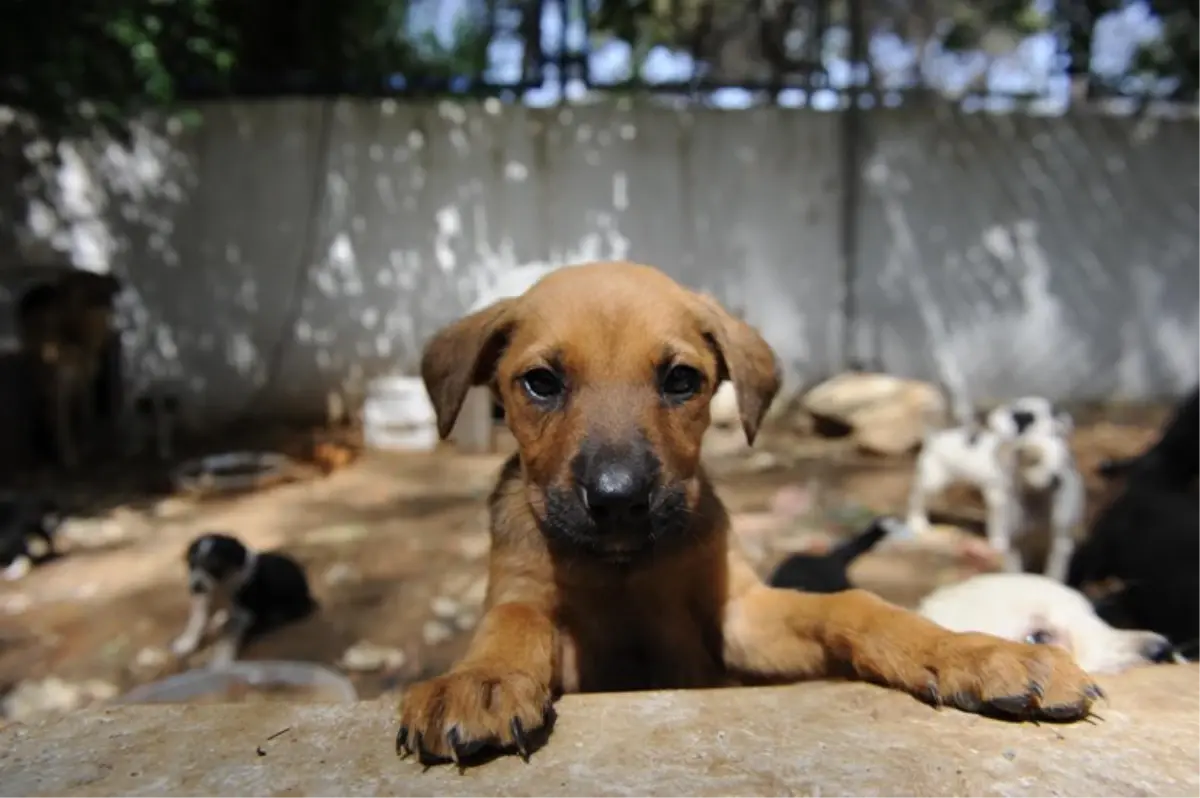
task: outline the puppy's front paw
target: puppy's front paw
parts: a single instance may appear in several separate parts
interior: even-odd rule
[[[450,760],[457,763],[486,749],[514,751],[527,759],[532,748],[548,729],[553,715],[550,689],[529,675],[518,670],[469,667],[411,686],[405,693],[400,706],[400,727],[396,740],[397,753],[404,755],[416,753],[422,764]]]
[[[933,677],[930,687],[934,701],[967,711],[1019,720],[1076,721],[1087,717],[1095,700],[1104,696],[1103,692],[1075,662],[1068,652],[1056,646],[1015,643],[984,634],[953,634],[943,639],[927,666]]]

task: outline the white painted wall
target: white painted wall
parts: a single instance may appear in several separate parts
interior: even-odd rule
[[[851,353],[841,352],[846,272],[841,253],[840,119],[834,114],[778,109],[685,113],[621,103],[545,110],[481,104],[296,101],[213,104],[197,130],[143,127],[130,148],[94,140],[64,148],[52,202],[9,196],[0,207],[0,239],[26,258],[50,259],[56,249],[86,268],[112,269],[132,285],[124,314],[130,363],[139,382],[165,375],[184,383],[193,415],[216,421],[249,412],[295,415],[324,412],[328,390],[381,371],[414,372],[423,340],[437,327],[461,314],[516,266],[621,257],[651,262],[724,300],[763,330],[797,382],[818,379],[838,369],[848,353],[901,373],[942,379],[980,401],[1031,390],[1062,398],[1162,396],[1198,379],[1197,127],[1194,121],[1152,122],[1093,117],[1017,119],[907,111],[871,112],[858,218],[859,257],[851,287],[858,306]]]

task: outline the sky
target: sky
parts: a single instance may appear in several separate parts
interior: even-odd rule
[[[961,92],[986,71],[986,89],[999,95],[1036,94],[1040,97],[1028,109],[1053,114],[1067,110],[1070,83],[1051,34],[1036,34],[1014,42],[1013,50],[992,59],[983,53],[948,53],[929,48],[924,55],[892,33],[874,34],[869,43],[869,53],[884,88],[904,89],[909,71],[919,59],[928,83],[949,96]],[[1141,0],[1098,20],[1094,31],[1092,71],[1100,76],[1119,76],[1126,72],[1139,45],[1160,37],[1161,25]],[[412,28],[434,32],[443,43],[450,43],[457,18],[478,8],[469,0],[422,0],[414,5]],[[620,82],[631,75],[631,48],[624,42],[613,40],[593,50],[589,57],[591,73],[597,84]],[[646,58],[643,74],[648,83],[686,81],[695,76],[695,66],[689,54],[656,46]],[[523,46],[519,36],[499,34],[490,46],[488,78],[495,83],[515,83],[520,77]],[[844,55],[849,41],[845,29],[835,27],[826,35],[823,51],[831,85],[838,88],[850,87],[854,72]],[[786,89],[777,100],[784,107],[801,107],[807,104],[816,110],[831,111],[839,108],[839,97],[834,91],[815,91],[810,99],[802,89]],[[546,67],[546,84],[525,94],[523,101],[532,107],[557,104],[562,94],[555,64]],[[750,107],[762,99],[743,89],[727,88],[710,93],[705,103],[720,108],[734,109]],[[557,3],[545,3],[542,25],[544,50],[553,51],[562,39],[563,24]],[[565,33],[568,46],[581,50],[586,42],[582,23],[572,22]],[[1014,103],[1002,96],[985,100],[967,99],[964,104],[969,109],[972,102],[1000,111]],[[577,79],[566,85],[566,98],[576,101],[586,100],[587,88]],[[900,95],[884,93],[882,102],[899,105]],[[1141,88],[1139,78],[1129,78],[1135,88]]]

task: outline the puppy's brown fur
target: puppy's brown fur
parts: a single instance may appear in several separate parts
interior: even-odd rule
[[[1085,717],[1100,691],[1066,654],[1056,648],[1013,643],[985,635],[952,633],[861,590],[815,596],[765,586],[735,547],[726,513],[700,466],[700,443],[709,421],[708,402],[720,381],[733,380],[746,436],[751,442],[780,382],[773,352],[755,330],[653,268],[627,263],[601,263],[561,269],[549,275],[521,297],[500,302],[443,329],[427,346],[421,367],[443,437],[449,433],[469,386],[490,384],[502,403],[520,451],[506,464],[490,501],[492,546],[485,612],[465,656],[444,676],[410,686],[401,704],[397,749],[429,761],[461,758],[488,747],[527,752],[527,737],[548,724],[553,697],[564,692],[706,687],[842,676],[878,682],[938,704],[1022,718],[1070,720]],[[650,542],[615,528],[604,541],[565,542],[552,519],[555,491],[578,490],[577,456],[597,439],[618,446],[635,439],[647,443],[659,462],[658,485],[676,487],[686,502],[675,511],[679,534]],[[702,388],[686,401],[668,400],[661,383],[663,364],[684,363],[702,374]],[[552,406],[533,400],[521,378],[537,367],[563,374],[564,398]]]
[[[96,379],[102,367],[106,347],[112,335],[111,319],[114,299],[120,285],[111,276],[73,270],[54,283],[34,288],[21,302],[19,324],[22,348],[30,359],[40,406],[53,433],[60,461],[71,467],[78,463],[82,445],[93,430],[95,416],[93,403]]]

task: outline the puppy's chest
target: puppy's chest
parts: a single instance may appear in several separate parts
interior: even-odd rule
[[[562,607],[559,618],[559,666],[561,686],[565,692],[603,692],[719,686],[724,683],[725,674],[721,657],[722,645],[716,616],[694,603],[683,600],[629,600],[610,596],[604,601]]]

